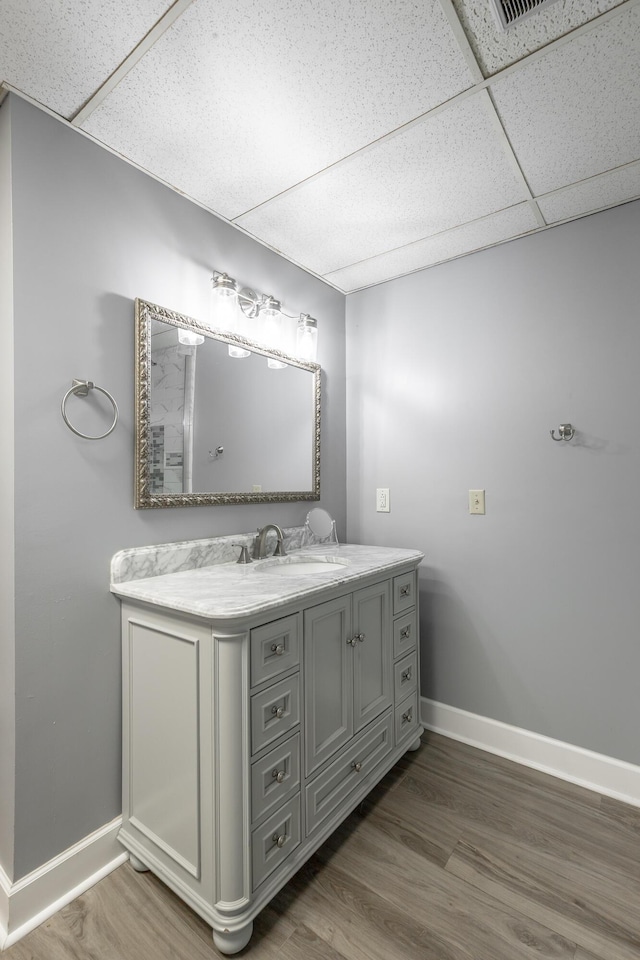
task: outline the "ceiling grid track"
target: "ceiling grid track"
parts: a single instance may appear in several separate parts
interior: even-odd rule
[[[640,168],[640,160],[633,160],[583,179],[565,185],[556,189],[543,194],[539,194],[537,198],[539,200],[559,196],[572,190],[577,186],[585,184],[592,183],[607,177],[614,172],[619,172],[636,168]],[[629,199],[637,199],[633,197]]]
[[[547,225],[525,175],[498,113],[491,91],[488,87],[485,91],[486,97],[483,98],[497,133],[504,147],[505,154],[517,178],[528,195],[527,200],[539,226],[543,227]]]
[[[454,16],[458,26],[452,30],[461,45],[461,49],[467,63],[469,54],[477,66],[475,70],[470,66],[470,71],[480,77],[475,84],[426,112],[412,119],[329,165],[231,218],[230,222],[236,225],[238,220],[258,210],[265,209],[273,203],[289,195],[394,138],[483,90],[487,90],[491,85],[541,58],[556,49],[640,4],[640,0],[628,0],[561,36],[488,77],[484,77],[466,37],[454,7],[449,0],[439,0],[450,24]],[[506,137],[506,143],[529,193],[532,207],[541,226],[546,226],[538,207]],[[498,117],[497,122],[502,126]]]
[[[462,25],[452,0],[440,0],[440,4],[462,54],[471,73],[475,84],[479,84],[483,82],[485,78],[477,59]]]
[[[427,269],[455,261],[485,250],[511,242],[515,240],[534,235],[549,229],[549,226],[541,227],[508,237],[488,245],[475,247],[464,251],[453,256],[424,265],[415,267],[411,269],[380,280],[374,281],[348,291],[338,288],[342,292],[348,295],[373,287],[377,286],[420,273]],[[480,218],[476,221],[470,221],[470,223],[480,222],[484,219],[489,219],[491,215],[485,218]],[[332,283],[325,276],[322,281]],[[366,258],[363,263],[375,258]],[[459,228],[451,228],[454,230]],[[451,231],[443,231],[446,233]],[[431,239],[431,237],[425,239]]]
[[[94,111],[138,63],[157,41],[176,21],[195,0],[176,0],[173,4],[148,32],[131,52],[71,119],[72,126],[81,126]]]
[[[484,84],[485,78],[474,54],[466,34],[451,0],[440,0],[443,9],[462,53],[477,83],[483,86],[478,91],[479,97],[484,89],[485,94],[482,99],[496,131],[503,145],[506,156],[517,178],[527,195],[527,200],[538,225],[542,228],[546,223],[538,205],[502,123],[489,87]]]
[[[496,214],[492,212],[483,216],[475,218],[464,223],[447,229],[434,234],[427,235],[389,249],[381,253],[372,255],[347,264],[339,268],[327,272],[321,279],[325,280],[334,273],[338,273],[345,269],[367,263],[390,254],[416,246],[425,242],[443,237],[449,234],[454,233],[461,228],[480,223],[491,219]],[[419,267],[409,272],[418,272],[431,266],[432,264],[426,266]],[[541,225],[540,229],[547,228],[547,223]],[[476,247],[472,252],[482,249],[484,247]],[[458,256],[467,256],[466,252]],[[538,232],[536,229],[530,232]],[[370,285],[376,285],[377,281]],[[522,204],[527,201],[521,201]],[[507,239],[516,239],[511,237]],[[505,209],[511,209],[507,207]]]

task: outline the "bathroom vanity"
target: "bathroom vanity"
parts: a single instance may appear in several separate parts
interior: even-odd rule
[[[242,949],[249,941],[255,916],[404,753],[420,744],[417,567],[423,555],[414,550],[346,545],[309,548],[245,565],[236,564],[238,537],[121,551],[112,562],[112,591],[121,598],[123,657],[123,825],[119,836],[137,869],[150,869],[212,926],[215,946],[228,955]]]

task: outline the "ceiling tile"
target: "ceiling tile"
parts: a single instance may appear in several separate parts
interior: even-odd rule
[[[538,224],[529,204],[523,203],[493,215],[399,249],[329,274],[325,278],[345,292],[351,292],[362,287],[381,282],[521,235],[536,229]]]
[[[35,100],[67,118],[72,117],[171,6],[174,0],[138,0],[133,4],[126,0],[0,0],[0,81],[5,81]]]
[[[535,195],[545,193],[640,158],[640,6],[634,5],[611,19],[527,64],[491,85],[495,103],[522,169]]]
[[[624,0],[559,0],[505,31],[498,27],[495,16],[488,0],[453,0],[454,6],[467,35],[475,55],[485,76],[489,76],[548,44],[552,41],[624,2]]]
[[[526,194],[509,161],[484,91],[457,103],[267,205],[238,219],[241,226],[320,275],[488,214],[525,199]]]
[[[591,179],[567,188],[555,194],[539,199],[538,203],[547,224],[581,216],[640,197],[640,162],[638,162]]]
[[[439,2],[416,3],[412,0],[324,0],[319,4],[301,0],[278,0],[267,5],[261,0],[197,0],[148,52],[83,125],[83,129],[228,219],[236,216],[472,86],[472,77]]]

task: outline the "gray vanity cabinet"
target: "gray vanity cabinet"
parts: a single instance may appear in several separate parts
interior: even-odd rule
[[[144,599],[123,599],[123,825],[119,835],[136,869],[151,869],[212,925],[215,944],[224,953],[236,953],[248,943],[256,914],[406,751],[419,745],[416,554],[379,578],[370,574],[322,591],[322,597],[302,594],[267,611],[221,617],[182,613]]]
[[[306,774],[310,775],[366,725],[392,704],[391,662],[389,644],[391,626],[389,581],[385,581],[345,596],[308,608],[304,614],[305,720]]]

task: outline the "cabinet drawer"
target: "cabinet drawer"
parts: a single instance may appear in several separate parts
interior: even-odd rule
[[[275,808],[279,806],[299,790],[300,782],[300,734],[296,735],[274,749],[252,765],[251,777],[252,823],[256,823]]]
[[[393,582],[393,610],[394,614],[399,614],[409,609],[415,605],[416,601],[416,576],[414,570],[406,574],[394,577]]]
[[[279,866],[300,843],[301,837],[300,814],[300,795],[298,794],[287,803],[252,833],[252,885],[253,891]]]
[[[398,705],[395,710],[395,743],[397,744],[412,735],[416,737],[419,726],[418,696],[416,691]]]
[[[282,673],[299,664],[299,620],[297,615],[283,618],[253,629],[250,634],[251,658],[251,687],[255,686]]]
[[[367,775],[392,749],[393,717],[389,713],[369,727],[363,734],[358,737],[311,783],[305,789],[307,836],[314,831],[343,801],[357,787]]]
[[[297,725],[300,719],[299,696],[299,674],[294,675],[276,683],[265,690],[251,697],[251,734],[253,755]]]
[[[417,621],[415,609],[393,621],[393,655],[395,659],[409,652],[415,648],[417,641]]]
[[[395,702],[398,703],[406,698],[411,693],[417,689],[417,652],[415,651],[394,664],[394,680]]]

